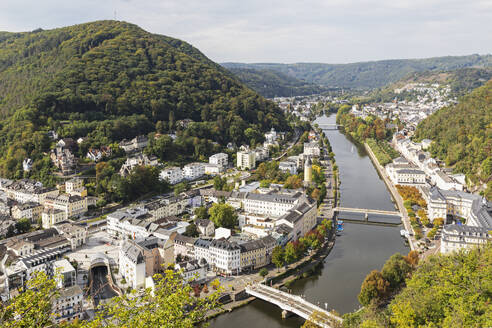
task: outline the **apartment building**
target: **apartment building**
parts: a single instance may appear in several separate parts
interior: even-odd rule
[[[168,181],[169,183],[173,185],[178,183],[182,181],[184,177],[181,168],[177,167],[169,167],[162,170],[161,169],[160,176],[159,174],[160,179]]]
[[[218,153],[209,157],[209,162],[210,164],[214,164],[222,166],[224,168],[226,168],[228,165],[228,155],[225,153]]]
[[[246,150],[242,150],[237,152],[237,164],[236,166],[240,169],[245,170],[250,169],[254,169],[256,166],[256,153],[253,151],[248,149]]]

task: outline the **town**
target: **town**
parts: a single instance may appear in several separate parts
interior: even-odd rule
[[[153,286],[153,275],[172,267],[183,276],[184,280],[202,288],[216,280],[231,286],[225,299],[236,300],[246,297],[243,289],[252,283],[259,283],[265,275],[275,272],[272,260],[277,268],[295,261],[304,252],[295,248],[295,254],[277,255],[302,241],[305,246],[313,250],[321,246],[326,237],[326,228],[333,229],[331,207],[334,203],[332,167],[321,130],[296,133],[292,141],[285,140],[285,134],[272,129],[264,135],[265,142],[253,150],[245,144],[237,150],[235,163],[231,163],[227,153],[218,153],[209,157],[208,163],[195,162],[179,167],[162,167],[158,178],[172,185],[194,182],[191,189],[153,196],[99,216],[89,214],[95,212],[97,197],[89,196],[83,179],[73,174],[71,166],[61,165],[60,170],[70,176],[55,188],[49,188],[34,180],[0,180],[2,213],[1,268],[1,296],[4,301],[16,296],[37,271],[41,271],[56,279],[63,291],[54,302],[57,322],[90,318],[98,304],[116,295]],[[119,172],[121,176],[129,175],[136,167],[147,166],[160,167],[159,160],[140,151],[147,146],[148,139],[143,136],[119,144],[128,155]],[[70,154],[71,140],[59,139],[55,153]],[[269,150],[278,146],[280,142],[285,151],[275,159],[271,159]],[[87,156],[96,161],[105,155],[102,150],[90,150]],[[268,166],[270,181],[261,173]],[[317,209],[322,203],[326,205],[321,212]],[[315,228],[321,224],[322,230]]]

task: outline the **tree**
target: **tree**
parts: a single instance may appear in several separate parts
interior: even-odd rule
[[[268,275],[268,270],[266,268],[262,268],[259,272],[259,275],[264,278],[265,277]]]
[[[433,220],[433,224],[436,226],[440,227],[441,225],[442,227],[445,221],[443,218],[437,218]]]
[[[0,326],[6,328],[29,327],[47,327],[52,325],[52,298],[58,295],[56,283],[53,279],[49,279],[44,272],[38,270],[34,275],[32,279],[27,282],[27,288],[24,292],[20,294],[0,308]]]
[[[290,175],[286,180],[284,184],[284,188],[291,189],[297,189],[302,187],[303,186],[303,182],[301,178],[299,176],[295,175]]]
[[[292,242],[288,242],[285,248],[284,259],[285,263],[289,264],[295,261],[297,257],[297,253],[294,245]]]
[[[29,219],[25,218],[21,218],[16,222],[15,227],[16,228],[18,233],[20,234],[25,233],[30,231],[31,227],[31,223]]]
[[[284,265],[284,250],[281,246],[277,246],[273,249],[272,254],[272,261],[277,268],[277,270]]]
[[[411,267],[405,259],[400,253],[396,253],[391,256],[386,262],[383,267],[381,271],[382,276],[385,280],[389,282],[391,289],[395,290],[401,287],[408,275],[411,271]]]
[[[197,219],[208,219],[209,217],[208,211],[207,207],[203,206],[199,206],[201,207],[197,207],[194,211],[194,213]]]
[[[219,190],[225,190],[225,189],[227,186],[227,179],[226,177],[222,178],[219,176],[215,176],[213,179],[213,183],[214,189]]]
[[[183,234],[184,236],[193,237],[198,237],[199,235],[199,231],[194,223],[191,223],[191,224],[187,226],[184,233]]]
[[[199,298],[192,296],[193,288],[188,284],[184,284],[180,274],[171,270],[166,270],[165,275],[158,274],[154,276],[156,283],[154,290],[147,289],[139,296],[135,292],[116,297],[108,304],[101,308],[95,320],[87,323],[86,327],[94,328],[103,326],[108,327],[177,327],[190,328],[203,320],[207,312],[217,306],[218,292],[215,292],[208,296]]]
[[[358,300],[362,305],[367,306],[373,302],[377,304],[381,303],[385,300],[389,293],[389,284],[383,277],[381,273],[377,270],[372,270],[366,277],[362,285],[361,286],[361,290],[358,296]]]
[[[409,252],[405,259],[409,265],[413,268],[414,268],[418,265],[419,261],[419,252],[414,250]]]
[[[238,217],[236,213],[234,208],[228,204],[215,203],[208,211],[210,216],[210,220],[214,223],[215,227],[233,228],[237,225],[238,221]]]

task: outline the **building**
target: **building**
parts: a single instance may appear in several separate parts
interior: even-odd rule
[[[441,170],[436,170],[430,177],[433,184],[439,188],[439,189],[446,190],[457,190],[462,191],[463,189],[463,185],[458,181],[457,181],[450,176],[445,173]]]
[[[216,175],[220,174],[223,170],[223,166],[216,164],[205,163],[204,166],[204,173],[208,175]]]
[[[262,267],[268,264],[268,260],[267,256],[266,247],[264,243],[259,239],[254,239],[256,240],[251,240],[244,243],[240,244],[240,253],[241,271],[249,271],[257,269]]]
[[[142,204],[143,209],[147,211],[155,220],[167,217],[173,216],[177,216],[185,212],[186,207],[189,205],[189,199],[186,197],[182,197],[181,195],[177,197],[171,194],[170,195],[158,196],[153,198],[146,202]]]
[[[57,168],[61,170],[63,175],[67,175],[75,173],[76,159],[74,155],[70,149],[57,146],[56,148],[51,150],[50,157],[53,163]],[[61,141],[64,139],[60,140]]]
[[[62,224],[54,225],[54,228],[64,237],[70,242],[71,247],[72,251],[85,244],[87,239],[87,231],[84,227],[71,223],[64,223]]]
[[[202,281],[207,278],[207,262],[204,260],[195,260],[193,259],[188,261],[176,263],[174,269],[181,274],[184,282]]]
[[[45,230],[46,229],[50,228],[57,224],[66,220],[66,214],[64,210],[53,208],[48,208],[43,210],[42,215],[42,226]]]
[[[179,255],[179,257],[186,258],[194,258],[194,244],[196,240],[194,238],[185,236],[180,234],[177,234],[174,239],[174,254],[176,259]]]
[[[183,177],[188,180],[195,180],[201,177],[205,174],[205,167],[203,163],[202,163],[194,162],[196,163],[191,163],[184,166],[183,169]]]
[[[220,274],[228,275],[239,274],[241,270],[240,252],[241,248],[237,243],[229,241],[225,239],[215,239],[210,242],[209,248],[210,256],[212,260],[210,264],[214,270]]]
[[[87,201],[87,197],[82,197],[75,195],[63,194],[55,197],[48,196],[45,199],[44,205],[46,209],[58,209],[64,211],[65,215],[65,219],[73,217],[79,216],[86,213],[88,209]]]
[[[249,150],[242,150],[237,152],[237,167],[242,170],[250,169],[254,169],[256,166],[256,154],[254,151],[247,149]]]
[[[319,143],[315,141],[310,141],[312,142],[308,142],[304,143],[304,155],[308,156],[319,157],[320,155],[320,150]]]
[[[285,171],[290,173],[291,174],[296,174],[297,172],[297,163],[289,160],[285,160],[287,161],[281,161],[279,164],[279,170]]]
[[[214,164],[222,166],[224,168],[226,168],[228,165],[228,155],[225,153],[218,153],[209,157],[209,162],[210,164]]]
[[[158,161],[157,157],[153,155],[149,156],[145,154],[140,154],[130,157],[128,157],[126,161],[122,166],[120,169],[119,174],[124,177],[129,175],[136,166],[156,166],[158,165]]]
[[[12,217],[15,219],[27,218],[28,219],[33,223],[35,223],[40,217],[41,219],[41,214],[43,211],[43,206],[38,203],[34,202],[29,202],[25,203],[20,203],[12,207]]]
[[[74,178],[67,180],[65,183],[65,192],[70,195],[76,195],[82,197],[87,197],[87,191],[85,187],[84,186],[83,179],[79,178]]]
[[[57,288],[67,288],[77,284],[76,279],[76,271],[70,262],[66,259],[61,259],[54,262],[55,279],[57,283]]]
[[[41,204],[44,204],[45,198],[49,196],[54,197],[58,196],[59,192],[57,188],[49,188],[43,187],[42,183],[37,181],[26,179],[22,179],[15,181],[5,181],[2,184],[2,188],[7,195],[7,197],[21,203],[33,202]]]
[[[211,253],[210,252],[210,248],[211,240],[198,238],[195,242],[194,245],[194,251],[193,258],[200,261],[200,260],[204,259],[209,265],[212,265],[214,260]]]
[[[33,162],[32,159],[28,158],[25,158],[23,161],[22,166],[23,164],[23,171],[28,172],[31,170]]]
[[[121,247],[119,253],[119,273],[124,277],[127,282],[133,289],[137,289],[145,285],[146,271],[146,263],[143,250],[136,243],[132,241],[125,241]]]
[[[77,285],[69,287],[60,289],[58,295],[52,299],[52,310],[54,314],[53,322],[58,323],[64,322],[70,322],[76,319],[82,320],[84,315],[83,304],[83,290]]]
[[[464,248],[476,247],[477,246],[482,245],[492,240],[491,230],[490,228],[451,224],[443,227],[440,251],[444,254],[457,251]]]
[[[161,169],[160,176],[159,174],[160,179],[168,181],[171,185],[177,184],[183,180],[183,173],[180,167],[169,167],[162,170]]]
[[[214,224],[211,220],[207,219],[197,219],[196,218],[195,223],[200,234],[206,237],[210,237],[214,235],[215,228]]]
[[[255,160],[258,161],[263,161],[269,158],[269,148],[267,147],[258,147],[254,150],[255,154]]]
[[[129,141],[125,139],[121,141],[119,145],[124,151],[128,153],[128,152],[137,151],[147,147],[148,143],[148,137],[143,135],[139,135]]]

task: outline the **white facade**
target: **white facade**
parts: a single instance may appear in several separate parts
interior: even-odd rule
[[[215,164],[220,165],[225,168],[228,164],[228,155],[225,153],[218,153],[209,157],[209,163],[211,164]]]
[[[470,226],[454,225],[445,225],[442,234],[441,247],[440,251],[444,254],[454,252],[459,250],[465,248],[475,247],[486,243],[492,239],[489,228],[475,227]]]
[[[223,169],[223,166],[216,164],[207,163],[205,164],[204,165],[204,173],[208,175],[217,175],[221,173]]]
[[[237,151],[237,167],[243,170],[248,169],[254,169],[256,166],[256,155],[254,151],[248,150]]]
[[[279,164],[279,168],[280,170],[289,172],[291,174],[296,174],[297,170],[297,165],[295,162],[289,161],[281,161]]]
[[[146,267],[145,258],[143,252],[137,247],[132,243],[126,242],[120,247],[119,256],[119,272],[132,287],[134,289],[135,289],[145,286]]]
[[[199,178],[205,174],[205,167],[203,163],[192,163],[185,165],[183,168],[183,175],[185,179],[190,180],[194,180]]]
[[[183,179],[183,173],[180,167],[169,167],[162,170],[161,169],[160,176],[159,174],[160,179],[168,181],[169,183],[173,185],[178,183],[182,181]]]
[[[84,311],[83,308],[83,290],[77,285],[75,285],[70,287],[61,289],[58,296],[52,300],[52,308],[54,315],[53,322],[58,323],[65,321],[69,322],[78,319],[82,319]]]
[[[319,143],[315,141],[310,142],[304,143],[304,155],[309,156],[319,157],[320,155],[320,150]]]
[[[241,271],[240,260],[240,247],[236,243],[227,241],[228,240],[221,239],[217,240],[213,240],[210,244],[209,249],[211,256],[212,262],[211,264],[216,271],[226,274],[237,274]]]

